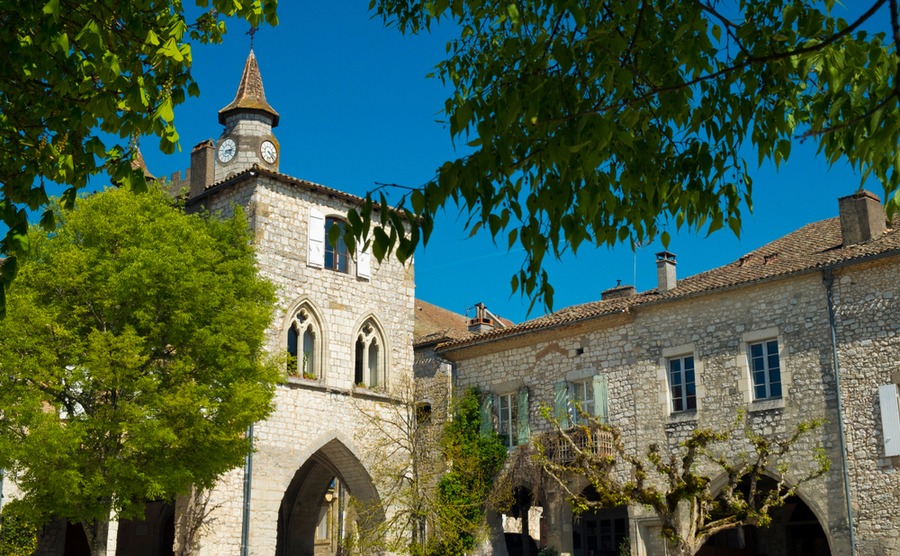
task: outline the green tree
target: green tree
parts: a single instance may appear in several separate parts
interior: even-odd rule
[[[0,221],[10,229],[0,240],[0,255],[10,255],[0,271],[0,313],[5,292],[17,269],[17,259],[28,251],[27,209],[44,211],[40,223],[48,230],[54,227],[53,211],[49,210],[46,186],[54,183],[67,186],[61,202],[69,206],[91,177],[104,170],[118,183],[141,190],[145,187],[143,173],[131,166],[136,153],[136,138],[150,134],[158,136],[161,150],[171,154],[179,141],[172,108],[200,92],[191,75],[191,42],[219,43],[226,31],[224,17],[237,16],[256,26],[263,22],[277,25],[276,0],[235,1],[231,0],[195,0],[194,4],[207,10],[192,9],[189,16],[181,1],[112,0],[58,0],[34,1],[0,0],[0,153]]]
[[[809,459],[791,467],[786,462],[790,453],[809,446],[811,433],[822,425],[822,421],[804,421],[785,434],[762,435],[754,432],[741,414],[732,430],[719,432],[698,427],[672,451],[657,444],[650,444],[643,455],[627,449],[618,428],[599,422],[595,416],[580,412],[585,424],[563,430],[547,408],[544,413],[556,430],[536,439],[537,461],[552,481],[562,489],[570,500],[576,513],[631,504],[644,506],[654,512],[659,520],[662,533],[676,556],[692,556],[716,533],[745,525],[766,526],[771,523],[773,510],[783,506],[802,484],[826,474],[831,464],[820,444],[812,448]],[[589,498],[580,490],[574,488],[576,476],[585,479],[598,496]],[[714,492],[710,486],[713,479],[724,476],[724,484]],[[780,475],[772,480],[767,476],[775,470]]]
[[[742,210],[751,208],[752,162],[774,161],[777,166],[789,158],[793,138],[802,137],[816,143],[828,164],[843,158],[866,177],[872,174],[883,184],[889,214],[900,209],[900,85],[897,78],[900,35],[898,0],[879,0],[852,7],[861,14],[849,22],[831,15],[835,0],[510,0],[502,3],[476,0],[370,0],[370,9],[405,35],[425,32],[442,23],[458,31],[433,74],[453,89],[444,109],[453,141],[467,145],[466,154],[443,164],[424,186],[408,188],[397,206],[406,210],[412,232],[404,238],[397,214],[381,211],[380,218],[392,228],[375,228],[372,238],[363,238],[373,213],[373,196],[351,220],[350,233],[373,243],[377,257],[396,251],[401,260],[411,256],[420,238],[427,242],[436,213],[451,202],[469,216],[465,227],[474,232],[484,227],[501,245],[520,246],[526,253],[521,270],[512,277],[511,288],[552,307],[553,291],[542,265],[544,258],[584,246],[644,243],[657,237],[667,246],[670,228],[709,233],[724,227],[740,233]],[[863,25],[889,22],[891,34],[867,32]],[[757,160],[745,161],[742,148],[756,150]]]
[[[221,474],[241,464],[250,446],[244,434],[250,424],[267,416],[282,367],[261,356],[265,329],[270,321],[274,299],[273,286],[258,277],[247,224],[242,215],[226,220],[184,214],[157,188],[138,196],[117,188],[77,200],[73,209],[59,212],[60,225],[50,238],[32,229],[30,254],[23,259],[8,299],[9,317],[0,323],[0,464],[23,491],[25,501],[45,518],[53,516],[82,524],[93,554],[105,554],[109,519],[142,517],[144,502],[210,487]]]
[[[442,453],[448,464],[448,469],[438,482],[436,512],[433,518],[434,535],[427,543],[426,554],[433,556],[447,556],[469,553],[475,548],[479,535],[485,528],[486,503],[493,487],[493,482],[506,460],[507,452],[497,434],[481,434],[480,394],[476,388],[469,388],[457,402],[453,419],[446,423],[442,441],[443,447]]]

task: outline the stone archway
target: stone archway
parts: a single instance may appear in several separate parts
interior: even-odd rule
[[[330,556],[343,553],[342,542],[351,529],[361,531],[369,530],[384,519],[378,495],[370,477],[362,464],[353,452],[340,440],[334,439],[324,444],[299,467],[285,492],[279,509],[276,554],[280,556]],[[368,511],[361,513],[348,506],[348,496],[352,496],[358,506]]]
[[[629,524],[629,517],[627,505],[609,508],[602,508],[584,512],[573,518],[572,537],[573,556],[617,556],[622,549],[630,551]],[[581,493],[586,499],[594,501],[600,500],[594,488],[589,486]]]
[[[774,509],[771,514],[772,522],[765,528],[746,526],[724,531],[714,536],[707,541],[697,554],[703,556],[830,556],[831,552],[827,535],[811,507],[798,494],[788,498],[782,507]],[[764,489],[766,482],[774,484],[774,480],[767,477],[760,483]]]

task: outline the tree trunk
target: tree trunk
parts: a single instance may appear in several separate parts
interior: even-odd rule
[[[99,521],[96,520],[91,523],[83,523],[81,524],[85,532],[90,550],[92,556],[107,556],[107,549],[109,525],[109,520]]]

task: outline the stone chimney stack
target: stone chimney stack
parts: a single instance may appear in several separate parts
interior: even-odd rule
[[[486,306],[480,302],[475,305],[475,317],[469,320],[468,325],[468,331],[471,333],[481,333],[492,330],[494,327],[494,322],[486,308]]]
[[[620,279],[616,286],[608,289],[601,292],[601,300],[617,299],[634,297],[636,294],[636,288],[632,285],[622,285]]]
[[[885,230],[886,217],[879,197],[868,191],[861,190],[854,194],[838,199],[839,205],[839,212],[843,247],[863,243],[880,237]]]
[[[190,193],[189,197],[193,198],[201,194],[207,186],[212,185],[215,173],[214,145],[212,140],[205,140],[194,147],[191,154],[190,185]]]
[[[658,293],[663,293],[669,291],[675,287],[677,282],[676,277],[676,267],[675,254],[667,251],[663,251],[656,254],[657,259]]]

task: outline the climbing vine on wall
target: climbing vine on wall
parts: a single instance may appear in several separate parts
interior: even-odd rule
[[[430,556],[459,555],[470,551],[475,547],[480,532],[484,530],[486,501],[491,490],[494,479],[506,460],[506,450],[497,434],[481,434],[480,394],[477,388],[469,388],[457,402],[454,417],[445,427],[442,449],[450,467],[439,482],[437,495],[438,501],[435,519],[435,534],[426,546],[426,553]]]

